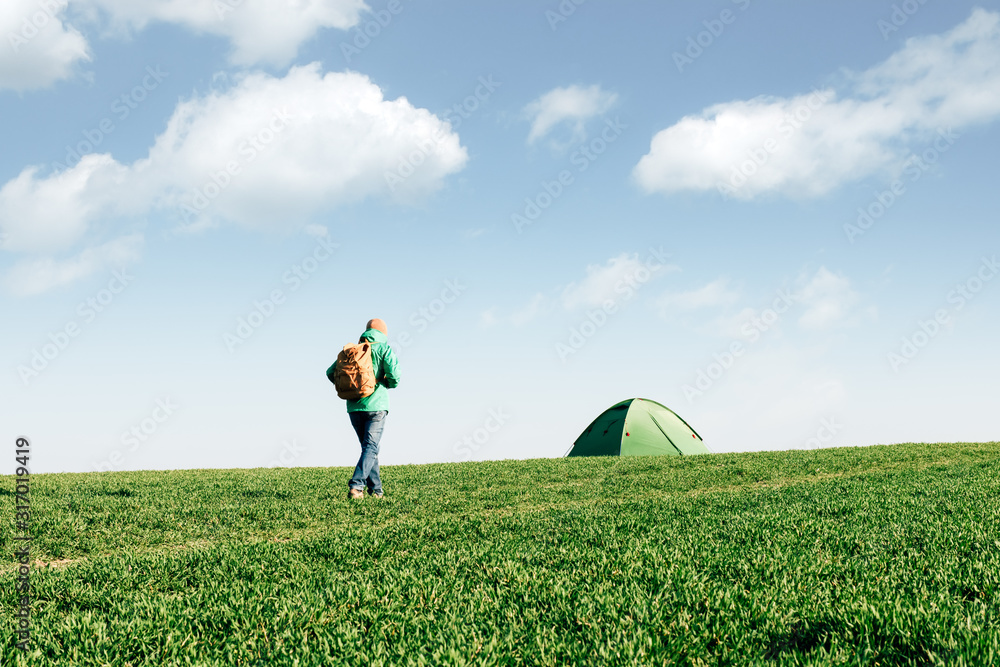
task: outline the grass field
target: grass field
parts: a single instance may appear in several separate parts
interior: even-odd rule
[[[404,665],[831,664],[1000,665],[1000,443],[984,444],[906,445],[677,458],[565,459],[384,467],[385,499],[350,503],[345,498],[347,469],[275,469],[38,475],[32,478],[34,553],[31,651],[26,655],[14,648],[13,477],[4,478],[2,617],[2,665]]]

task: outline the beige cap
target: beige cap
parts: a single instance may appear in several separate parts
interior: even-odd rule
[[[369,320],[367,324],[367,329],[375,329],[381,332],[385,335],[388,336],[387,326],[383,320],[378,318],[374,318]]]

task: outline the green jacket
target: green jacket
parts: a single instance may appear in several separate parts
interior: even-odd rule
[[[347,400],[347,412],[376,411],[388,411],[389,407],[388,389],[397,387],[399,382],[398,360],[385,334],[375,329],[367,329],[359,339],[371,342],[372,363],[376,379],[376,389],[371,395],[357,400]],[[332,364],[327,371],[327,378],[333,383],[333,376],[337,363]]]

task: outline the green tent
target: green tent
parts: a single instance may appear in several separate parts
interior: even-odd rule
[[[575,441],[567,456],[630,456],[653,455],[686,455],[710,453],[697,433],[678,415],[662,404],[646,399],[634,398],[617,403],[599,415]]]

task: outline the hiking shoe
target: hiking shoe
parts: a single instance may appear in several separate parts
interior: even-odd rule
[[[352,500],[363,499],[364,495],[363,491],[359,489],[355,489],[351,488],[348,492],[348,500]]]

